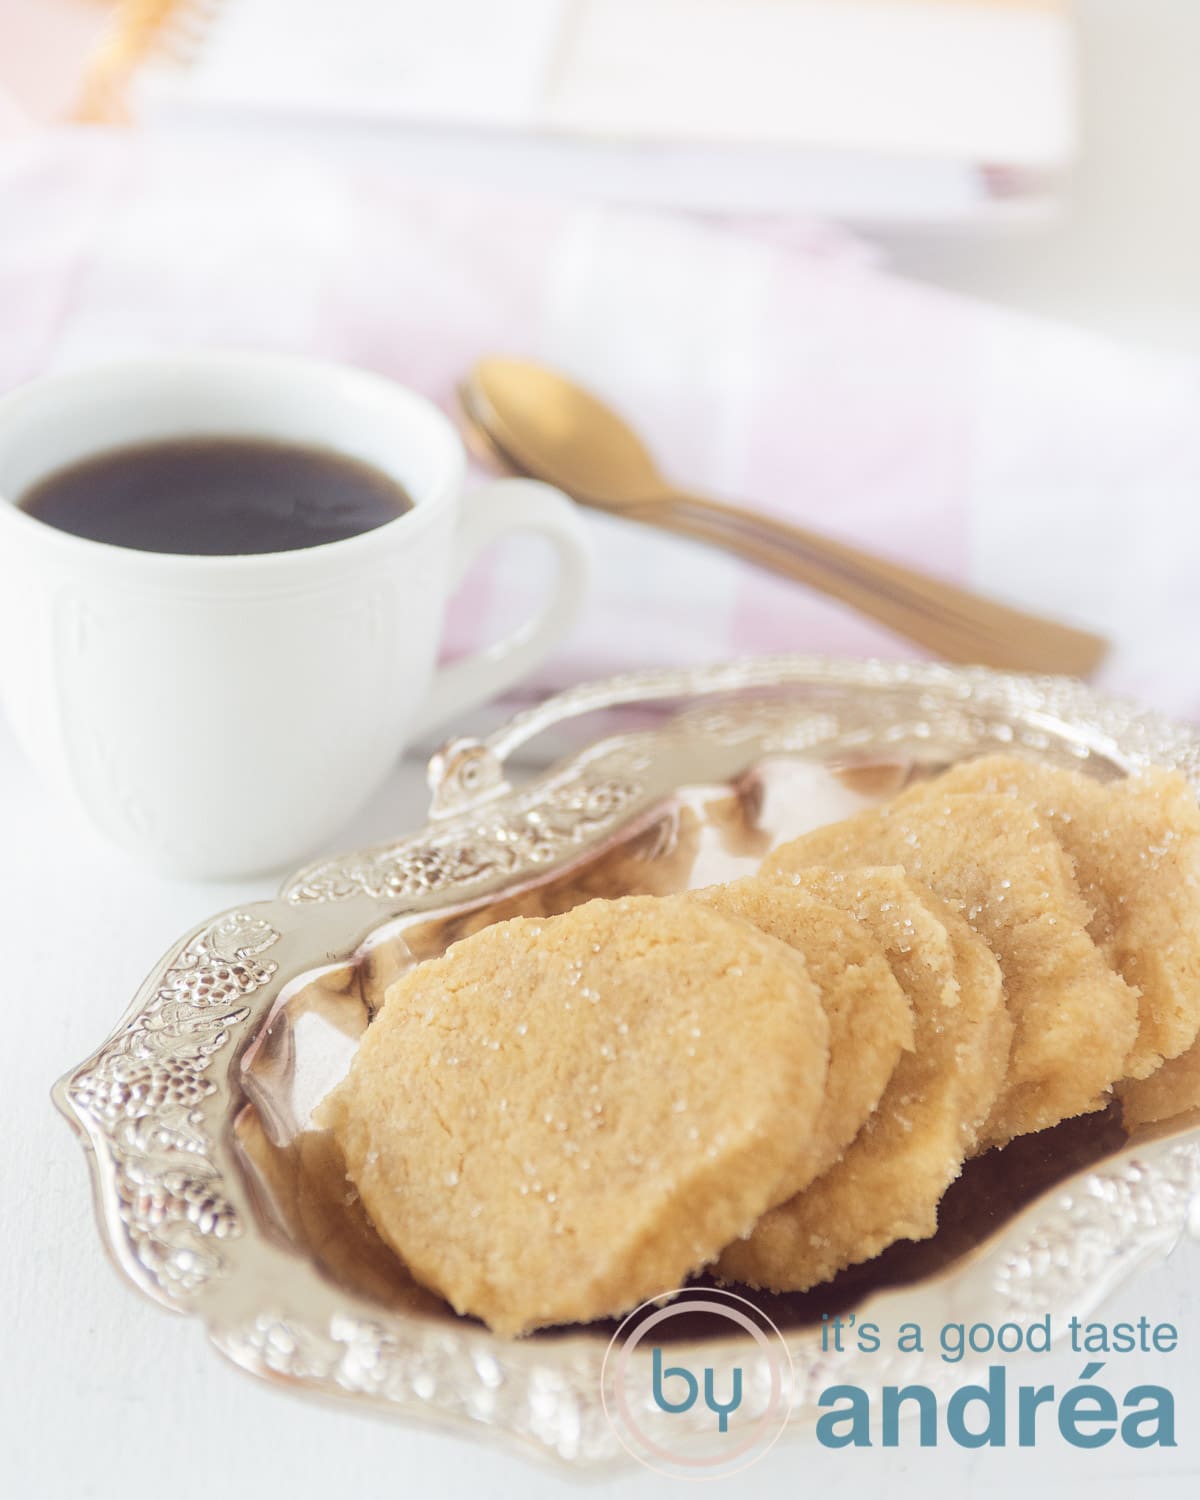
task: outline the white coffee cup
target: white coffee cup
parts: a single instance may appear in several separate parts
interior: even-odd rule
[[[108,836],[167,872],[207,877],[254,873],[295,861],[331,837],[380,785],[411,736],[446,721],[522,677],[556,645],[573,620],[585,591],[588,569],[583,525],[572,502],[544,484],[502,479],[464,493],[465,453],[449,420],[423,397],[365,371],[283,357],[208,353],[153,358],[45,377],[0,400],[0,689],[16,734],[37,767]],[[144,552],[76,537],[46,524],[15,504],[31,485],[66,464],[120,446],[184,435],[253,436],[320,446],[372,464],[401,483],[414,505],[393,521],[347,539],[291,552],[215,557]],[[471,657],[434,671],[445,607],[467,566],[498,538],[516,531],[540,532],[556,550],[557,576],[552,598],[514,634]]]

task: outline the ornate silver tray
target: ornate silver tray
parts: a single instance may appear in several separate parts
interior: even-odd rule
[[[378,1239],[349,1189],[330,1139],[310,1125],[310,1110],[344,1071],[386,982],[479,925],[517,912],[560,910],[599,893],[692,887],[754,868],[769,845],[893,791],[908,778],[1001,746],[1109,778],[1148,762],[1179,767],[1200,790],[1200,739],[1192,732],[1063,680],[1013,678],[973,669],[786,658],[628,677],[577,688],[519,716],[484,741],[452,741],[430,762],[431,820],[419,833],[304,868],[273,899],[219,915],[186,935],[160,960],[109,1039],[54,1087],[54,1100],[86,1144],[101,1231],[119,1270],[153,1301],[202,1319],[214,1344],[245,1370],[295,1388],[369,1404],[409,1419],[501,1436],[575,1466],[598,1466],[626,1456],[599,1398],[609,1326],[500,1340],[417,1285]],[[925,1245],[903,1244],[804,1297],[758,1299],[783,1332],[794,1367],[789,1429],[810,1428],[817,1395],[832,1378],[874,1388],[903,1379],[941,1386],[966,1379],[971,1367],[924,1354],[834,1357],[821,1351],[820,1313],[850,1309],[877,1319],[1022,1321],[1087,1313],[1141,1264],[1170,1252],[1200,1188],[1200,1124],[1190,1117],[1129,1140],[1112,1117],[1099,1115],[1024,1140],[971,1164],[946,1198],[939,1235]],[[608,732],[516,786],[513,755],[538,737],[604,710]],[[754,1346],[735,1337],[687,1345],[688,1357],[715,1369],[754,1364]],[[665,1416],[648,1403],[637,1419],[651,1434],[667,1420],[673,1442],[694,1421],[698,1443],[709,1412]]]

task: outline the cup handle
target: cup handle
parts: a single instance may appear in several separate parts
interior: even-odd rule
[[[526,530],[548,538],[556,552],[557,574],[552,593],[545,605],[506,637],[438,670],[410,736],[416,738],[497,693],[527,674],[555,648],[574,623],[584,600],[590,575],[590,558],[585,525],[575,504],[555,488],[536,481],[516,478],[494,480],[464,494],[455,540],[455,551],[449,588],[452,593],[474,561],[496,541],[509,534]]]

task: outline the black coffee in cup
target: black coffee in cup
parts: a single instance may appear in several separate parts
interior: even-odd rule
[[[176,439],[144,443],[99,453],[48,475],[19,498],[20,507],[47,525],[83,538],[147,552],[223,556],[291,551],[342,540],[376,528],[411,510],[412,502],[399,483],[369,464],[326,449],[290,443],[229,436]]]

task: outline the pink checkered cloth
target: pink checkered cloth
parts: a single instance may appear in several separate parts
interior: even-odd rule
[[[1200,686],[1191,653],[1200,636],[1200,375],[1192,362],[1129,352],[1090,336],[989,309],[893,279],[837,231],[726,224],[562,201],[531,200],[410,179],[387,152],[339,154],[296,144],[69,133],[14,138],[0,149],[0,388],[53,369],[138,351],[217,344],[314,353],[381,370],[451,407],[455,379],[484,351],[524,352],[577,374],[634,417],[669,472],[683,482],[756,505],[1041,610],[1100,625],[1119,641],[1105,684],[1190,717],[1200,717]],[[521,692],[526,697],[610,671],[790,650],[885,656],[918,655],[908,644],[824,599],[708,549],[596,516],[597,582],[577,631]],[[446,638],[450,654],[497,634],[527,609],[537,560],[516,545],[498,553],[454,605]]]

